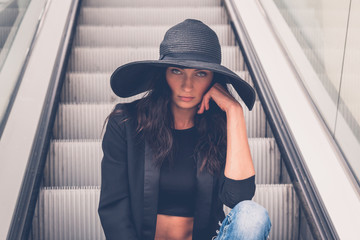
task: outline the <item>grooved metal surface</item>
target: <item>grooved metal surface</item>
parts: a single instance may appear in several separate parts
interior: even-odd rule
[[[166,7],[181,7],[188,6],[194,7],[215,6],[220,6],[220,0],[184,0],[180,1],[172,0],[159,0],[155,1],[143,0],[102,0],[101,1],[97,0],[83,0],[83,7],[161,7],[159,8]]]
[[[99,187],[85,187],[81,188],[75,187],[70,188],[45,188],[40,191],[38,205],[33,222],[33,239],[42,240],[61,240],[65,239],[70,240],[92,240],[105,239],[102,230],[97,212],[100,191]],[[275,184],[277,185],[257,185],[257,191],[253,200],[263,206],[267,209],[273,226],[270,235],[270,239],[295,239],[298,229],[297,221],[299,216],[298,205],[292,185]],[[226,213],[230,210],[226,207],[223,207]]]
[[[90,26],[84,25],[86,26],[79,26],[75,38],[74,46],[93,47],[139,47],[150,46],[158,48],[166,31],[171,27],[171,25],[159,26]],[[235,45],[235,37],[229,25],[224,24],[222,25],[213,25],[209,26],[217,33],[221,46]]]
[[[246,124],[247,130],[247,134],[249,138],[258,137],[266,137],[266,119],[265,114],[259,101],[256,101],[253,108],[250,112],[246,107],[242,108],[244,109],[244,113]]]
[[[60,104],[58,111],[58,114],[55,121],[53,135],[54,139],[98,139],[102,137],[103,126],[105,126],[105,119],[110,113],[114,106],[113,104]]]
[[[54,126],[53,135],[54,139],[97,139],[102,137],[102,132],[106,117],[107,117],[115,106],[114,104],[60,104]],[[248,137],[265,137],[266,133],[266,124],[265,115],[260,103],[261,102],[256,101],[253,109],[250,114],[248,110],[244,107],[244,113],[247,126],[247,131]]]
[[[148,60],[154,60],[159,59],[159,48],[151,47],[147,47],[131,48],[127,47],[121,48],[99,48],[79,47],[75,47],[70,58],[68,71],[73,72],[86,72],[90,73],[99,72],[112,72],[119,66],[133,61]],[[244,70],[244,62],[239,48],[235,46],[224,46],[222,49],[222,64],[230,69],[234,71],[239,71]]]
[[[272,229],[270,233],[270,239],[296,239],[298,235],[299,204],[294,190],[292,185],[288,184],[284,185],[270,185],[257,185],[257,190],[255,196],[253,200],[259,203],[267,209],[269,213],[270,219],[272,223]]]
[[[45,188],[40,191],[38,202],[38,207],[35,212],[35,216],[33,220],[32,239],[41,240],[105,240],[105,238],[100,222],[97,211],[98,206],[100,189],[97,187],[84,187],[82,188],[74,187],[72,188]]]
[[[101,160],[103,156],[101,145],[101,139],[95,140],[61,140],[63,141],[55,140],[51,142],[44,174],[44,180],[43,185],[47,187],[69,187],[76,186],[80,187],[93,186],[100,186],[101,182]]]
[[[257,184],[280,184],[280,177],[281,173],[280,162],[281,160],[279,151],[274,138],[249,138],[249,144],[254,165],[256,174],[256,180],[255,178]]]
[[[100,186],[100,170],[101,160],[103,155],[101,147],[101,139],[96,139],[92,140],[53,140],[50,145],[47,162],[45,168],[43,186],[48,187],[95,186]],[[262,138],[250,138],[249,143],[256,171],[256,183],[270,183],[275,184],[279,183],[280,175],[280,156],[276,145],[274,139]]]
[[[61,95],[61,101],[64,103],[96,103],[103,102],[101,103],[110,102],[115,102],[118,98],[112,91],[110,87],[110,79],[111,73],[96,73],[92,74],[86,73],[67,73],[63,88]]]
[[[220,7],[207,7],[197,8],[191,7],[173,8],[175,7],[167,8],[159,8],[148,7],[144,8],[82,8],[79,19],[79,24],[96,25],[108,25],[112,26],[131,25],[174,25],[188,18],[198,19],[209,25],[214,24],[227,24],[227,18],[225,10]]]
[[[111,73],[79,73],[73,72],[71,73],[67,73],[64,86],[62,92],[61,99],[63,103],[111,103],[129,101],[136,100],[138,96],[127,98],[126,99],[118,97],[111,90],[109,82]],[[252,84],[252,82],[248,72],[240,71],[241,72],[236,72],[240,77],[250,84]],[[240,101],[241,101],[235,90],[231,90],[232,94]]]

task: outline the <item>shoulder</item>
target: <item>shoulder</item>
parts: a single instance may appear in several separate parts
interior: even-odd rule
[[[114,122],[118,124],[122,123],[123,122],[136,119],[137,113],[137,108],[136,106],[139,100],[129,103],[119,103],[116,105],[115,106],[113,110],[109,116],[109,122]]]
[[[115,105],[115,109],[123,110],[132,111],[136,110],[136,106],[140,100],[137,100],[132,102],[126,103],[119,103]]]
[[[104,136],[104,140],[107,137],[112,136],[111,138],[118,136],[124,137],[126,136],[126,132],[132,132],[136,133],[136,125],[137,121],[136,112],[136,102],[132,102],[130,103],[122,103],[116,104],[112,111],[108,117],[106,123],[106,130]]]

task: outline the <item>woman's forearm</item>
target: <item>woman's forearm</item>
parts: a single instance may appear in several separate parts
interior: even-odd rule
[[[226,163],[224,173],[226,177],[231,179],[238,180],[242,180],[250,177],[254,175],[255,173],[247,137],[246,126],[243,110],[240,105],[235,104],[226,111],[227,119],[227,152]]]

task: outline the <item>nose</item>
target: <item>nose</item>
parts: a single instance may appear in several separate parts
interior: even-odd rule
[[[182,82],[182,89],[186,92],[190,92],[193,88],[193,82],[190,76],[188,75],[184,75],[184,78]]]

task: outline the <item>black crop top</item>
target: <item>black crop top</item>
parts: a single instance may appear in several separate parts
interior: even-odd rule
[[[158,208],[158,213],[166,215],[177,216],[190,217],[194,216],[194,212],[196,196],[196,165],[194,155],[194,151],[198,138],[195,127],[183,130],[173,130],[174,148],[174,156],[172,160],[166,159],[161,168],[160,173]]]

